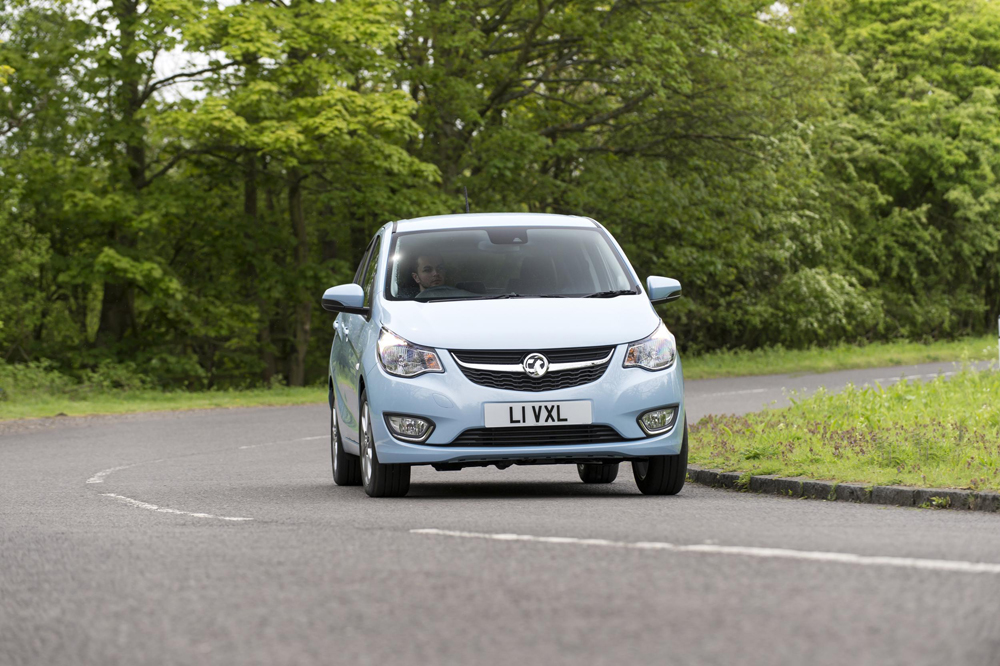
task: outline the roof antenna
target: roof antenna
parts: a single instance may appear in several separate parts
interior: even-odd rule
[[[463,188],[465,196],[465,203],[466,213],[470,212],[469,202],[467,188],[466,186],[463,186]]]

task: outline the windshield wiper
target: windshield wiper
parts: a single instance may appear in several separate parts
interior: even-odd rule
[[[453,296],[437,298],[413,299],[416,302],[430,303],[431,302],[466,301],[488,300],[499,299],[520,298],[524,296],[518,294],[499,294],[495,295],[463,296]]]
[[[626,290],[615,290],[598,292],[586,295],[584,298],[610,298],[622,295],[635,295],[637,292],[633,289]]]
[[[480,298],[481,299],[489,300],[502,299],[523,298],[528,296],[522,294],[514,293],[507,293],[503,294],[488,295]]]

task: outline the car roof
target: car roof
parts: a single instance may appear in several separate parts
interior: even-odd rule
[[[468,213],[422,217],[396,221],[396,233],[402,233],[416,231],[443,230],[471,228],[521,226],[595,228],[596,224],[592,219],[578,216],[535,213]]]

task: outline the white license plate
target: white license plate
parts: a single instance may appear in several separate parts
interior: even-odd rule
[[[591,401],[579,401],[510,403],[485,403],[485,427],[557,426],[564,425],[592,424]]]

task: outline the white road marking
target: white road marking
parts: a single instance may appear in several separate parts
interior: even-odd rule
[[[163,507],[128,497],[111,493],[102,493],[102,496],[112,498],[131,506],[161,513],[216,519],[230,521],[249,521],[254,519],[247,517],[232,517],[196,512],[190,512]],[[97,484],[104,483],[107,477],[115,472],[120,471],[142,465],[147,465],[189,456],[179,456],[172,458],[164,458],[113,467],[98,472],[87,480],[86,484]],[[237,450],[242,450],[280,444],[286,444],[321,439],[325,439],[328,435],[324,435],[251,445],[240,446]],[[219,451],[205,451],[204,454],[221,452]]]
[[[292,443],[304,441],[310,441],[320,439],[325,439],[329,437],[329,435],[324,435],[320,436],[316,436],[276,442],[271,442],[260,444],[250,445],[246,445],[238,447],[238,450],[252,449],[267,446]]]
[[[507,541],[518,541],[565,545],[579,545],[644,550],[654,550],[729,555],[824,562],[865,566],[891,567],[964,573],[977,573],[1000,574],[1000,564],[976,562],[881,556],[866,556],[846,553],[811,551],[801,551],[788,549],[710,545],[679,545],[663,542],[628,542],[599,539],[584,539],[568,537],[551,537],[513,534],[465,532],[429,528],[409,530],[414,534]]]
[[[706,394],[696,394],[698,393],[691,394],[687,397],[701,398],[727,396],[730,395],[751,394],[760,393],[768,391],[770,389],[761,388],[756,389],[739,390],[735,391],[721,392]]]
[[[145,463],[136,463],[134,464],[114,467],[103,470],[94,475],[85,482],[88,484],[92,484],[103,483],[106,477],[112,473],[133,467],[140,464],[147,464]]]
[[[956,370],[952,372],[943,372],[922,374],[906,375],[902,375],[894,377],[884,377],[865,380],[862,385],[874,383],[896,382],[906,379],[934,378],[951,376],[958,374]],[[758,388],[756,389],[751,389],[700,394],[695,392],[687,394],[689,398],[694,398],[698,399],[703,398],[762,393],[772,389]],[[797,390],[787,387],[783,387],[782,390]],[[807,388],[797,389],[804,391],[812,390]]]
[[[897,382],[906,379],[935,378],[952,376],[959,373],[953,371],[953,372],[930,373],[924,374],[904,375],[893,377],[874,378],[866,381],[866,383],[874,382],[878,383],[887,382]]]
[[[189,516],[193,517],[214,519],[239,522],[244,521],[250,521],[254,519],[247,517],[239,517],[221,516],[212,514],[183,511],[159,506],[124,496],[111,493],[103,493],[102,496],[109,497],[134,507],[161,513]]]

